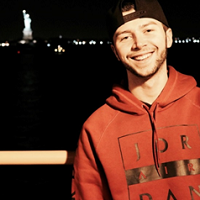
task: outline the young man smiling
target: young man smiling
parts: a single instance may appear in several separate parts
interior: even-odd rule
[[[74,168],[75,175],[72,187],[76,200],[158,200],[173,200],[177,199],[186,200],[190,199],[194,200],[200,198],[200,132],[200,90],[196,85],[194,78],[180,73],[172,67],[167,65],[167,50],[172,44],[172,33],[162,9],[156,0],[120,0],[110,9],[107,19],[109,34],[113,41],[112,49],[117,58],[125,67],[127,74],[127,84],[115,85],[112,91],[112,95],[107,99],[105,104],[95,111],[84,123],[80,136],[76,153]]]
[[[151,105],[158,96],[164,87],[166,83],[168,78],[167,73],[167,64],[166,60],[167,52],[167,48],[170,48],[172,44],[172,30],[164,25],[159,21],[152,18],[136,18],[135,20],[131,20],[124,24],[119,27],[114,34],[113,39],[113,43],[112,48],[118,60],[123,63],[127,70],[128,81],[129,89],[136,97],[145,102]],[[122,10],[122,15],[126,16],[136,12],[133,4],[127,4],[126,9]]]

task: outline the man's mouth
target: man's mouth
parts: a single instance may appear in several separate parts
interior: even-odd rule
[[[131,58],[137,61],[142,61],[148,58],[152,55],[153,52],[149,53],[146,54],[133,57]]]

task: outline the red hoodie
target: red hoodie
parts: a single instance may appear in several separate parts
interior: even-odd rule
[[[75,200],[176,200],[193,200],[200,199],[200,134],[199,130],[200,126],[200,90],[196,85],[196,81],[190,76],[184,75],[178,72],[173,68],[169,66],[169,79],[163,91],[150,108],[136,98],[128,91],[119,86],[113,87],[112,95],[107,99],[105,104],[93,113],[86,121],[83,126],[79,141],[74,164],[74,170],[75,174],[72,186],[72,191],[75,192]]]

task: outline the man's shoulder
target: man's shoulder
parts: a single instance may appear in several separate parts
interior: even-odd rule
[[[198,87],[193,88],[187,95],[187,97],[191,102],[192,100],[192,103],[200,108],[200,87],[196,86]]]
[[[119,112],[119,111],[113,109],[106,104],[104,104],[96,110],[87,118],[82,127],[81,135],[84,137],[86,134],[87,136],[87,137],[91,138],[95,146],[96,145],[99,143],[99,142],[106,129],[108,128],[110,124],[114,123],[114,120],[117,116]]]
[[[96,124],[101,125],[109,123],[119,112],[119,111],[114,109],[107,104],[106,103],[104,104],[94,111],[88,118],[85,122],[86,123],[83,123],[87,125],[93,123],[91,124]]]

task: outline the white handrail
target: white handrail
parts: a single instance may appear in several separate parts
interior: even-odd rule
[[[35,150],[37,151],[0,151],[0,165],[65,165],[63,164],[68,165],[73,164],[75,153],[74,151],[58,150],[47,150],[41,151]]]

